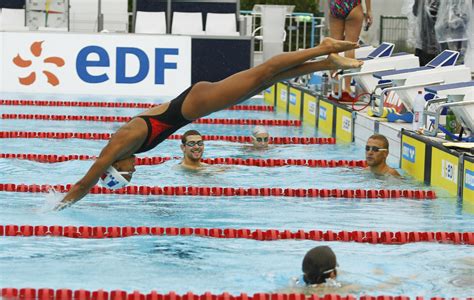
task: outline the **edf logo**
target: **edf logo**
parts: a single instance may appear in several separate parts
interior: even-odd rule
[[[289,101],[291,105],[296,105],[297,99],[295,94],[294,93],[290,93]]]
[[[327,116],[326,108],[322,106],[320,106],[319,116],[321,118],[319,119],[326,120]]]
[[[116,47],[116,64],[115,83],[124,84],[134,84],[142,81],[147,77],[150,70],[150,61],[146,53],[141,49],[130,47]],[[80,50],[76,59],[76,68],[78,76],[85,82],[90,83],[101,83],[110,80],[109,75],[105,72],[98,74],[91,74],[88,69],[91,68],[109,68],[111,64],[109,55],[105,49],[99,46],[87,46]],[[179,48],[156,48],[154,52],[155,59],[154,70],[155,75],[154,84],[164,84],[165,69],[177,69],[177,64],[173,62],[166,62],[164,58],[168,55],[179,55]],[[127,56],[133,56],[137,58],[138,62],[138,71],[132,76],[127,76],[126,63]],[[90,59],[91,55],[97,56],[99,59]]]
[[[402,153],[402,157],[407,160],[413,163],[415,162],[415,158],[416,152],[415,147],[406,143],[403,143]]]
[[[466,168],[465,175],[465,187],[469,189],[474,190],[474,171],[467,169]]]

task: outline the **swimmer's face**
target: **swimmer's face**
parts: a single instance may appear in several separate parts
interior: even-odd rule
[[[192,161],[200,161],[202,157],[204,149],[204,143],[201,135],[190,135],[186,137],[186,142],[183,144],[181,146],[185,159],[188,159]]]
[[[262,149],[267,148],[268,146],[269,138],[269,134],[267,133],[260,133],[255,136],[252,136],[252,142],[255,148]]]
[[[131,181],[134,172],[136,171],[135,166],[135,157],[133,154],[132,156],[115,162],[113,166],[117,171],[122,172],[128,172],[128,174],[122,174],[122,175],[126,180]]]
[[[372,167],[377,166],[385,162],[388,155],[388,151],[389,150],[385,149],[383,141],[376,139],[369,139],[367,142],[366,146],[369,150],[365,152],[366,154],[366,159],[368,166]]]

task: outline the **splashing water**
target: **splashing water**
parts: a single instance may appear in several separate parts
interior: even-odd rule
[[[64,195],[56,191],[54,188],[50,187],[47,194],[45,196],[45,200],[43,204],[38,210],[38,212],[43,213],[49,212],[54,210],[54,209],[64,197]]]

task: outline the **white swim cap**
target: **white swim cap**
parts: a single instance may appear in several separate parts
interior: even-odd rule
[[[258,125],[259,126],[255,126],[252,131],[252,135],[256,137],[257,134],[268,134],[268,132],[265,127]]]
[[[124,187],[128,185],[129,181],[124,178],[113,166],[110,166],[102,175],[99,182],[104,187],[111,189],[119,189]]]

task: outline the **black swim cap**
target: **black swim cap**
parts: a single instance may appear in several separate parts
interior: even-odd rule
[[[335,269],[337,265],[336,257],[334,253],[330,247],[326,246],[319,246],[314,248],[307,252],[303,260],[302,266],[302,270],[304,274],[303,278],[306,284],[317,284],[324,283],[330,276],[331,271]]]

